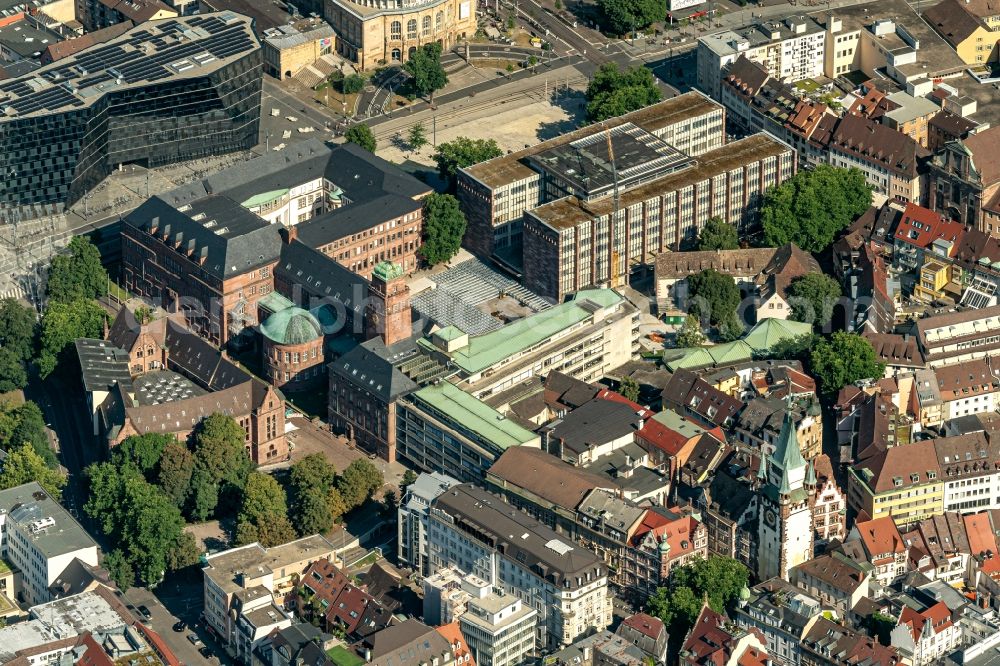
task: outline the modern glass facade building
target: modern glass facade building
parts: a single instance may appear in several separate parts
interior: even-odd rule
[[[262,81],[262,52],[248,18],[230,11],[145,23],[110,41],[84,50],[20,78],[0,81],[0,206],[16,206],[46,203],[72,205],[121,164],[138,164],[149,167],[248,149],[257,143]]]

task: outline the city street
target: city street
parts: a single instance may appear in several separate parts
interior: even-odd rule
[[[197,626],[203,606],[202,575],[199,568],[193,567],[188,571],[171,574],[152,592],[144,588],[131,588],[124,596],[126,602],[134,606],[145,605],[153,616],[149,624],[164,640],[185,665],[232,663],[214,637],[202,626]],[[198,650],[204,643],[213,653],[209,659],[202,657]],[[181,619],[188,626],[183,632],[175,632],[172,627]],[[192,634],[196,635],[200,642],[197,646],[187,638]]]

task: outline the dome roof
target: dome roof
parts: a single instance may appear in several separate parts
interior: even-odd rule
[[[307,343],[322,336],[322,328],[316,317],[311,313],[299,307],[292,307],[276,312],[267,318],[260,326],[261,333],[274,343],[291,345]]]

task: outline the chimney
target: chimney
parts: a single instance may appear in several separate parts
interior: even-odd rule
[[[283,242],[287,245],[292,243],[297,237],[297,228],[294,224],[293,226],[282,227],[279,232],[282,238]]]

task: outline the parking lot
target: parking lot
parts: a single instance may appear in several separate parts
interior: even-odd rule
[[[191,566],[189,570],[170,575],[153,591],[143,588],[132,588],[125,595],[126,602],[135,607],[145,606],[150,614],[148,624],[161,636],[180,661],[186,665],[231,664],[224,650],[203,626],[196,626],[203,608],[201,568]],[[184,621],[186,628],[182,631],[173,631],[178,621]],[[198,651],[202,647],[206,647],[210,653],[207,658]],[[194,636],[198,642],[194,644],[188,636]]]

